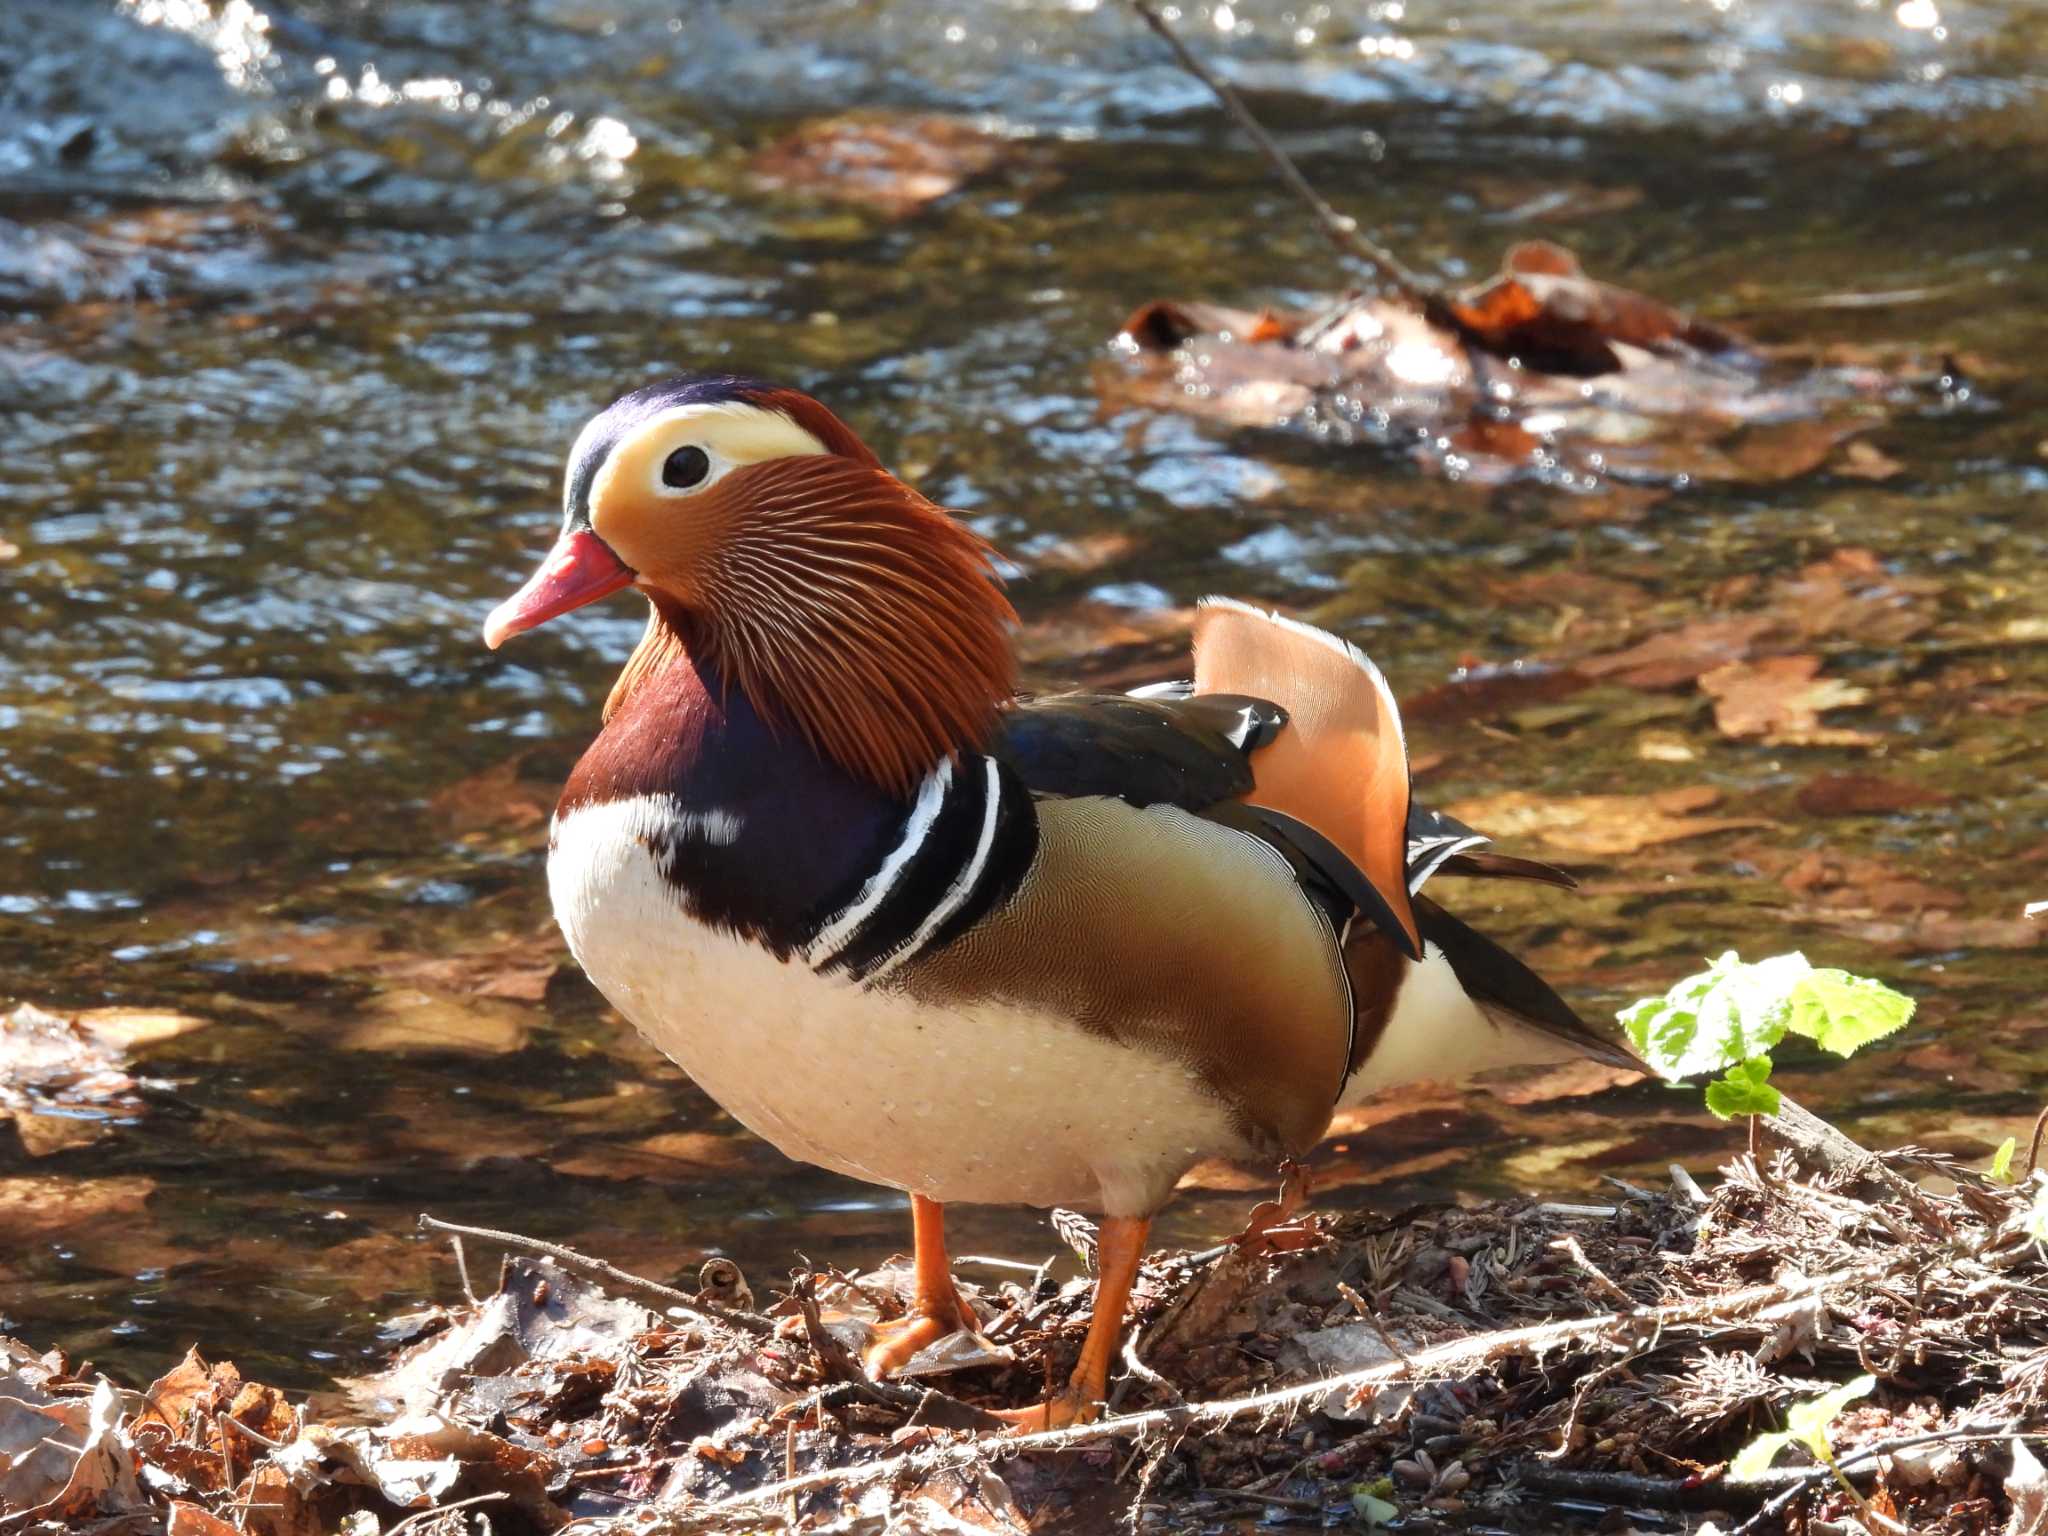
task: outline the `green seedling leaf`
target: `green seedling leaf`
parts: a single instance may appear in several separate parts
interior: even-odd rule
[[[1727,1475],[1730,1482],[1756,1482],[1770,1467],[1778,1454],[1788,1445],[1796,1441],[1806,1447],[1819,1461],[1832,1463],[1833,1453],[1827,1430],[1848,1404],[1870,1394],[1875,1388],[1875,1376],[1863,1375],[1818,1397],[1793,1404],[1787,1413],[1787,1429],[1759,1435],[1743,1448],[1731,1462]]]
[[[1788,1432],[1779,1431],[1761,1434],[1746,1444],[1731,1462],[1726,1475],[1728,1481],[1738,1483],[1758,1481],[1769,1470],[1779,1452],[1791,1443],[1792,1437]]]
[[[1772,1070],[1772,1061],[1766,1056],[1759,1056],[1732,1066],[1718,1079],[1708,1084],[1705,1091],[1706,1107],[1724,1121],[1740,1115],[1775,1115],[1780,1108],[1781,1094],[1767,1082]]]
[[[1791,1015],[1791,994],[1813,970],[1802,955],[1794,953],[1747,965],[1731,950],[1712,962],[1708,970],[1679,982],[1661,999],[1645,999],[1618,1015],[1641,1056],[1667,1079],[1676,1080],[1710,1074],[1766,1054],[1785,1034]]]
[[[1823,1048],[1845,1058],[1867,1044],[1894,1032],[1908,1023],[1916,1008],[1913,1000],[1878,981],[1831,969],[1812,970],[1792,989],[1786,1027],[1792,1032],[1812,1039]]]
[[[1993,1182],[2009,1184],[2013,1182],[2011,1167],[2016,1151],[2016,1137],[2007,1137],[1994,1152],[1986,1176]]]
[[[1832,1449],[1827,1430],[1848,1404],[1869,1395],[1875,1388],[1875,1376],[1866,1373],[1816,1398],[1793,1404],[1787,1414],[1788,1431],[1822,1461],[1832,1461]]]

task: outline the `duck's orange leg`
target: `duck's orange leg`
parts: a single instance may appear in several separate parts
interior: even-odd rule
[[[1044,1402],[1025,1409],[998,1413],[1017,1434],[1057,1428],[1094,1419],[1106,1394],[1108,1370],[1117,1352],[1125,1311],[1146,1246],[1149,1219],[1110,1216],[1101,1223],[1097,1244],[1098,1286],[1090,1325],[1079,1360],[1065,1389]]]
[[[959,1295],[953,1281],[945,1242],[943,1205],[916,1193],[911,1196],[913,1223],[913,1294],[909,1313],[903,1319],[877,1325],[861,1360],[870,1377],[879,1379],[900,1368],[925,1347],[954,1331],[975,1329],[978,1320]]]

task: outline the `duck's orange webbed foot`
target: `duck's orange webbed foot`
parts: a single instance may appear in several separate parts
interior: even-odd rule
[[[1123,1317],[1143,1255],[1149,1224],[1147,1218],[1109,1217],[1102,1223],[1097,1246],[1098,1293],[1079,1360],[1065,1389],[1028,1408],[997,1412],[1011,1434],[1028,1434],[1090,1422],[1100,1416],[1107,1393],[1108,1371],[1121,1334]]]
[[[862,1352],[862,1366],[870,1377],[879,1380],[893,1374],[928,1346],[957,1331],[976,1331],[979,1321],[948,1280],[940,1296],[916,1295],[910,1312],[903,1318],[875,1325],[869,1341]]]
[[[1071,1384],[1068,1388],[1042,1402],[1023,1409],[996,1411],[993,1416],[1004,1421],[1010,1434],[1029,1434],[1092,1422],[1101,1415],[1103,1404]]]
[[[877,1324],[862,1354],[862,1367],[871,1378],[881,1379],[900,1369],[924,1348],[955,1331],[976,1329],[979,1321],[961,1297],[953,1281],[945,1243],[942,1205],[913,1193],[914,1287],[909,1313],[903,1319]]]

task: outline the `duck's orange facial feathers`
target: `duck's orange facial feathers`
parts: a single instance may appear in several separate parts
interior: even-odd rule
[[[632,581],[654,602],[649,631],[611,694],[607,717],[649,676],[675,657],[691,655],[743,690],[765,720],[790,727],[819,753],[879,787],[906,794],[944,757],[981,746],[1014,693],[1013,612],[995,582],[988,546],[952,516],[891,475],[833,412],[793,389],[747,384],[710,397],[680,389],[617,421],[617,405],[587,427],[571,460],[565,534],[541,572],[493,614],[485,634],[492,644]],[[598,578],[605,557],[624,578]]]

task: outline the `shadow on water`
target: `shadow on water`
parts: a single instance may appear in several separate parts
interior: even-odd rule
[[[1097,676],[1158,656],[1194,597],[1220,589],[1306,610],[1368,646],[1410,702],[1419,782],[1436,803],[1698,790],[1741,827],[1558,855],[1587,875],[1577,899],[1488,892],[1478,914],[1594,1015],[1668,984],[1705,954],[1789,949],[1891,977],[1923,1000],[1911,1031],[1846,1068],[1795,1060],[1780,1075],[1866,1136],[1978,1151],[2020,1127],[2048,1086],[2048,968],[2019,907],[2048,894],[2048,805],[2038,747],[2048,716],[2048,421],[2032,366],[2048,337],[2042,19],[2023,2],[1395,5],[1193,5],[1186,20],[1323,184],[1421,268],[1468,278],[1521,237],[1565,240],[1599,269],[1751,334],[1856,356],[1905,345],[1954,362],[1955,386],[1872,423],[1873,474],[1781,463],[1652,500],[1614,483],[1477,485],[1422,472],[1403,451],[1105,406],[1095,386],[1107,336],[1146,298],[1293,303],[1340,282],[1317,238],[1201,95],[1114,3],[654,5],[635,0],[348,4],[30,0],[0,18],[0,787],[0,993],[60,1008],[146,1004],[207,1021],[138,1055],[136,1093],[113,1119],[0,1098],[0,1322],[142,1375],[193,1338],[267,1380],[316,1383],[377,1349],[377,1317],[454,1285],[446,1252],[411,1233],[415,1210],[565,1238],[660,1275],[727,1251],[762,1281],[795,1261],[871,1262],[904,1241],[897,1198],[788,1164],[741,1132],[611,1017],[559,953],[541,886],[546,811],[640,622],[623,601],[489,656],[476,627],[548,539],[559,456],[593,407],[668,367],[743,364],[823,393],[894,463],[1024,562],[1016,594],[1039,682]],[[1415,1095],[1344,1125],[1322,1151],[1335,1202],[1401,1203],[1711,1165],[1729,1139],[1671,1092],[1554,1076],[1487,1095]],[[1561,693],[1535,664],[1607,655],[1744,611],[1764,616],[1843,684],[1835,745],[1730,738],[1703,693],[1617,673]],[[881,211],[760,184],[750,158],[804,119],[853,107],[968,114],[997,148],[963,189],[916,209]],[[1203,1240],[1235,1223],[1260,1180],[1206,1169],[1165,1221],[1167,1240]],[[1051,1238],[1034,1213],[963,1213],[962,1245],[1039,1256]],[[1858,801],[1843,775],[1893,786]]]

